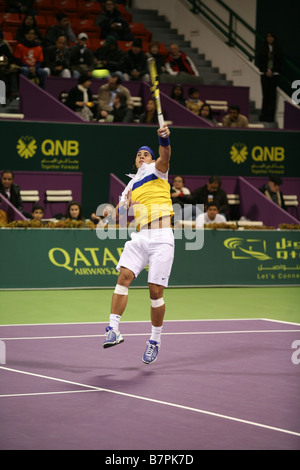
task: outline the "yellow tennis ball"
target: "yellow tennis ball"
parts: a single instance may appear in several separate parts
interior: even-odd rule
[[[106,69],[96,69],[92,71],[92,77],[97,78],[105,78],[110,75],[110,71]]]

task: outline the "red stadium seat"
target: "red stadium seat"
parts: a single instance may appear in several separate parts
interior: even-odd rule
[[[117,42],[119,49],[120,49],[124,52],[127,52],[130,48],[131,50],[132,45],[132,41],[119,41]]]
[[[124,5],[120,4],[116,4],[117,9],[118,9],[127,22],[130,23],[132,22],[132,14],[128,11]]]
[[[55,11],[54,7],[53,0],[35,0],[35,4],[34,4],[36,11],[37,9],[38,14],[44,14],[45,12],[48,13],[48,12],[52,13]]]
[[[144,39],[147,41],[151,41],[152,35],[152,33],[146,29],[143,23],[130,23],[129,26],[131,33],[135,36],[133,37]]]
[[[71,25],[71,26],[73,30],[76,34],[79,34],[79,32],[86,32],[89,37],[98,37],[100,38],[101,29],[100,27],[95,25],[94,21],[90,19],[78,18],[72,18]]]
[[[21,15],[17,13],[4,13],[3,16],[3,21],[2,23],[4,28],[6,25],[19,26],[22,24],[25,15]]]
[[[63,13],[70,17],[78,17],[80,16],[79,12],[79,8],[77,0],[53,0],[54,6],[55,11]]]
[[[96,19],[96,18],[102,10],[102,6],[99,2],[85,1],[79,0],[78,3],[82,12],[82,18],[90,19]]]

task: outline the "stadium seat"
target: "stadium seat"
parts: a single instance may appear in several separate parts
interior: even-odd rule
[[[37,190],[20,190],[20,192],[21,198],[23,202],[37,202],[40,200],[39,191]]]
[[[72,18],[71,25],[73,30],[77,35],[81,32],[85,32],[89,36],[94,37],[98,37],[100,38],[101,29],[100,27],[95,25],[94,21],[90,19],[76,18]]]
[[[25,15],[21,15],[17,13],[4,13],[2,19],[2,24],[5,29],[6,27],[7,26],[20,26],[22,23]]]
[[[299,219],[298,210],[298,200],[297,195],[283,195],[284,202],[287,208],[287,209],[291,208],[291,212],[294,212],[296,216],[297,219]]]
[[[117,42],[119,49],[120,49],[124,52],[127,52],[130,48],[131,50],[132,45],[132,41],[119,41]]]
[[[72,201],[72,190],[46,190],[45,197],[45,205],[49,204],[50,208],[51,215],[53,216],[53,206],[57,204],[58,203],[65,203],[66,208],[67,208],[67,204]]]
[[[81,17],[84,18],[89,19],[93,19],[95,20],[96,18],[102,10],[102,6],[100,3],[91,1],[92,2],[79,0],[78,3],[79,8],[82,13],[81,12]]]
[[[64,13],[65,14],[69,17],[79,17],[80,15],[80,9],[78,5],[77,0],[53,0],[54,5],[54,9],[58,12]]]
[[[55,10],[53,0],[35,0],[35,7],[39,15],[40,14],[51,13],[51,14],[55,13]]]
[[[118,9],[127,22],[130,23],[132,22],[132,16],[131,12],[128,11],[124,5],[120,4],[116,4],[117,9]]]
[[[136,38],[140,37],[146,41],[151,41],[152,35],[152,33],[146,29],[143,23],[130,23],[129,26],[131,32],[134,36]]]

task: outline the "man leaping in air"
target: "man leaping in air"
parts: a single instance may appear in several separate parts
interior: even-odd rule
[[[161,336],[165,311],[165,305],[163,297],[164,288],[168,286],[168,282],[174,258],[174,237],[171,225],[171,218],[174,214],[170,194],[170,186],[168,182],[168,174],[171,151],[168,127],[165,123],[162,128],[158,129],[159,151],[159,156],[156,160],[153,150],[147,146],[143,146],[138,149],[135,160],[137,171],[123,192],[118,205],[115,210],[116,220],[122,217],[132,207],[137,231],[131,234],[131,240],[126,242],[116,269],[120,272],[112,299],[109,325],[106,329],[106,338],[102,347],[107,348],[121,343],[125,340],[121,336],[119,325],[123,313],[126,307],[128,296],[128,288],[132,282],[146,266],[149,262],[148,283],[149,287],[151,308],[151,335],[142,358],[143,363],[150,364],[156,360],[161,343]]]

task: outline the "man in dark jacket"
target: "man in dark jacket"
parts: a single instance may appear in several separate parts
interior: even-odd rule
[[[123,66],[124,74],[124,79],[129,81],[130,80],[150,81],[150,76],[148,72],[148,67],[147,58],[146,54],[142,51],[142,41],[139,37],[133,41],[131,49],[129,49],[125,55]]]
[[[272,201],[280,207],[285,210],[287,210],[286,206],[285,205],[283,195],[281,191],[280,192],[280,187],[282,184],[282,180],[280,177],[276,176],[270,176],[269,179],[268,183],[259,188],[259,189],[268,199]]]
[[[220,177],[216,176],[211,176],[206,184],[202,187],[195,189],[192,194],[184,197],[185,204],[194,204],[192,205],[201,204],[207,206],[209,202],[216,202],[219,208],[219,213],[227,217],[229,209],[229,207],[226,193],[221,187],[222,182]]]
[[[126,95],[120,92],[114,96],[113,101],[113,109],[109,112],[102,110],[100,113],[100,118],[104,118],[108,121],[120,123],[128,123],[133,122],[133,111],[128,106],[126,100]]]
[[[23,212],[23,205],[20,193],[20,187],[13,182],[14,180],[14,176],[12,171],[10,170],[4,170],[1,176],[0,189],[0,194],[4,195],[10,202],[13,206],[21,212]]]

